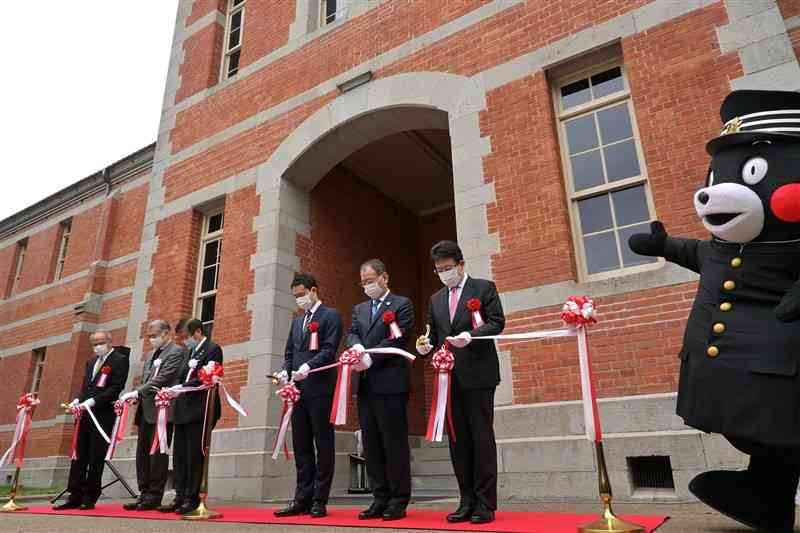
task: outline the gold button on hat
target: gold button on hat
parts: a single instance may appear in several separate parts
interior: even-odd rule
[[[714,333],[718,334],[722,334],[726,330],[726,326],[722,323],[718,323],[714,324],[713,329]]]
[[[709,346],[707,350],[707,352],[708,356],[713,358],[718,356],[719,354],[719,349],[715,346]]]
[[[730,311],[732,308],[732,304],[729,302],[724,302],[720,304],[719,309],[724,312]]]
[[[728,280],[724,282],[723,287],[724,289],[729,291],[735,289],[736,285],[735,281],[730,280]]]
[[[741,266],[743,261],[742,260],[740,257],[736,257],[732,259],[730,263],[733,268],[737,268]]]

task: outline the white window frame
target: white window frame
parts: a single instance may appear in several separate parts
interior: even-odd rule
[[[344,6],[339,8],[334,12],[333,19],[327,21],[327,5],[330,0],[319,0],[319,18],[318,22],[320,29],[341,19],[347,16],[348,2],[341,0],[335,0],[335,1],[344,3]]]
[[[239,5],[234,6],[234,0],[228,0],[223,46],[223,55],[220,75],[222,81],[235,78],[238,73],[241,69],[241,52],[243,40],[245,17],[245,10],[246,0],[243,0]],[[228,48],[229,44],[231,29],[232,17],[241,11],[241,26],[239,32],[239,44],[232,48]],[[239,65],[236,72],[230,76],[227,74],[231,56],[238,52],[239,54]]]
[[[203,300],[217,296],[218,292],[221,261],[225,220],[224,207],[204,214],[198,258],[195,294],[193,310],[193,316],[201,320],[202,306]],[[215,287],[213,290],[202,292],[202,287],[205,251],[206,245],[215,241],[219,241]],[[222,215],[222,225],[219,231],[208,232],[211,218],[217,215]],[[216,301],[215,304],[215,319],[209,323],[213,325],[216,320]],[[204,321],[203,326],[207,325]]]
[[[71,234],[72,221],[71,219],[61,223],[61,233],[59,251],[54,274],[53,281],[58,281],[63,278],[65,261]]]
[[[15,272],[11,288],[9,292],[9,296],[13,296],[17,293],[24,265],[25,258],[27,253],[27,240],[17,242],[17,246]]]
[[[664,263],[662,257],[652,263],[626,267],[621,265],[616,269],[599,273],[589,274],[578,209],[578,201],[584,199],[609,193],[643,184],[648,209],[651,221],[657,219],[655,207],[652,197],[648,173],[625,66],[621,58],[614,58],[551,80],[552,97],[558,134],[559,148],[564,174],[564,182],[578,272],[579,281],[585,282],[602,280],[662,268]],[[640,170],[639,176],[620,180],[575,192],[565,125],[568,120],[623,103],[627,104]],[[620,68],[624,85],[623,90],[565,110],[562,109],[561,88],[572,83],[616,67]],[[613,231],[617,232],[620,228],[616,225],[616,215],[612,203],[611,208]],[[618,258],[622,255],[619,247],[624,245],[616,237]]]
[[[46,361],[46,347],[42,347],[31,351],[34,359],[34,372],[32,379],[30,393],[39,393],[45,363]]]

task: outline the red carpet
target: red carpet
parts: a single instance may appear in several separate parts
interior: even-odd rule
[[[362,527],[368,528],[423,529],[449,531],[476,531],[506,533],[575,533],[578,526],[586,524],[600,516],[550,513],[499,512],[493,524],[474,526],[470,524],[449,524],[445,521],[446,511],[428,511],[409,509],[407,518],[397,521],[387,522],[371,520],[365,521],[358,520],[357,516],[359,509],[349,508],[329,508],[329,516],[323,519],[312,519],[307,516],[279,519],[272,516],[273,509],[261,508],[252,509],[237,507],[222,507],[213,509],[224,513],[224,517],[215,521],[234,523],[246,523]],[[104,504],[91,511],[74,510],[55,512],[49,507],[30,507],[26,513],[55,515],[89,516],[167,520],[179,519],[178,515],[161,513],[156,511],[142,512],[125,512],[119,504]],[[626,516],[627,520],[645,526],[648,532],[653,531],[665,522],[666,516]]]

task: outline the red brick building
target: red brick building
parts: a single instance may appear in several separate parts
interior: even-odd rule
[[[427,257],[428,246],[442,238],[457,238],[464,248],[470,274],[496,280],[508,318],[508,332],[557,327],[559,306],[569,294],[588,293],[599,302],[601,322],[590,334],[612,478],[619,497],[687,497],[686,480],[707,467],[741,460],[719,437],[698,434],[674,415],[678,347],[697,278],[676,266],[633,255],[625,245],[627,236],[659,218],[673,234],[704,236],[690,197],[704,182],[708,160],[704,143],[719,132],[718,104],[732,88],[800,89],[800,0],[181,0],[157,143],[0,222],[0,366],[8,381],[0,393],[0,445],[11,439],[15,400],[30,389],[41,392],[23,481],[37,485],[64,484],[71,427],[58,405],[74,396],[90,353],[88,336],[99,327],[111,330],[116,343],[132,347],[131,382],[141,376],[144,323],[155,318],[201,317],[225,350],[226,377],[252,416],[241,418],[227,408],[214,440],[212,492],[248,499],[287,496],[294,479],[293,464],[268,460],[280,406],[266,375],[279,367],[294,305],[288,286],[294,271],[311,271],[319,278],[323,299],[349,319],[351,307],[363,297],[356,283],[359,262],[375,255],[388,263],[393,289],[414,299],[421,333],[428,296],[438,287]],[[532,343],[501,344],[503,382],[498,390],[496,414],[502,498],[591,497],[596,490],[592,449],[583,439],[575,341]],[[431,370],[416,362],[411,410],[415,489],[449,490],[456,486],[445,451],[422,443]],[[350,432],[340,432],[337,487],[346,485]],[[121,450],[119,466],[132,475],[132,440]]]

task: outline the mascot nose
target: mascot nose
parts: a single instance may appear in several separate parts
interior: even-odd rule
[[[698,201],[702,204],[704,205],[708,203],[709,199],[709,195],[705,192],[700,192],[697,196]]]

